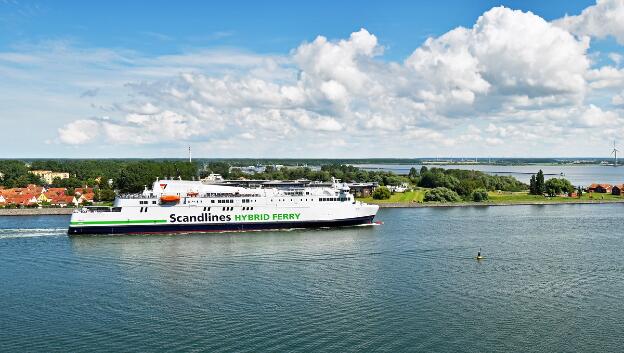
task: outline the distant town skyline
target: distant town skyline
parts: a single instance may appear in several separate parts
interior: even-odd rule
[[[263,3],[236,1],[226,3],[152,1],[89,3],[70,1],[48,2],[0,0],[0,121],[3,133],[0,142],[0,158],[185,158],[190,145],[196,158],[414,158],[435,156],[460,158],[541,157],[609,157],[614,141],[624,146],[624,0],[584,1],[446,1],[422,3],[403,1],[386,3],[314,1],[307,4],[281,1]]]

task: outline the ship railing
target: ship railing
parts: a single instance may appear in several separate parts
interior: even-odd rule
[[[117,198],[124,199],[156,199],[159,197],[156,195],[152,194],[148,195],[140,194],[121,194],[117,196]]]
[[[121,212],[121,207],[96,206],[87,206],[82,208],[81,208],[74,211],[76,213],[100,213],[117,212]]]
[[[261,194],[251,194],[229,193],[205,193],[194,195],[188,195],[188,193],[170,193],[173,195],[177,195],[181,197],[210,198],[234,198],[257,197],[261,197]],[[162,195],[156,195],[152,194],[148,195],[138,194],[121,194],[116,197],[122,199],[157,199]],[[163,195],[170,195],[167,193],[163,193]]]

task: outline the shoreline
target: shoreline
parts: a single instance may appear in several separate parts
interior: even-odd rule
[[[373,203],[381,208],[420,208],[443,207],[477,207],[500,206],[514,206],[537,205],[563,205],[586,204],[624,204],[624,200],[599,200],[595,201],[581,200],[576,201],[532,201],[510,202],[500,202],[496,203],[492,202],[467,202],[445,203],[419,203],[415,202],[409,203]]]
[[[0,209],[0,216],[28,216],[51,215],[71,215],[76,208],[25,208],[23,209]]]
[[[381,208],[430,208],[469,207],[509,206],[544,205],[570,205],[607,204],[624,204],[624,200],[599,200],[595,201],[581,200],[576,201],[533,201],[511,202],[501,202],[497,203],[489,202],[468,202],[446,203],[419,203],[415,202],[407,203],[369,203],[377,205]],[[62,216],[71,215],[75,209],[73,208],[36,208],[32,209],[0,209],[0,216],[28,216],[51,215],[57,215]]]

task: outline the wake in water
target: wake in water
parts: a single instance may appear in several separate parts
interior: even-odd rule
[[[0,239],[21,238],[41,237],[50,236],[65,236],[67,232],[67,228],[8,228],[6,229],[0,229]]]

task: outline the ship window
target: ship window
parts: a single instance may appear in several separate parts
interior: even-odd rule
[[[156,201],[152,201],[152,204],[156,204],[157,202]]]
[[[211,200],[211,203],[214,203],[215,201],[216,200]]]

